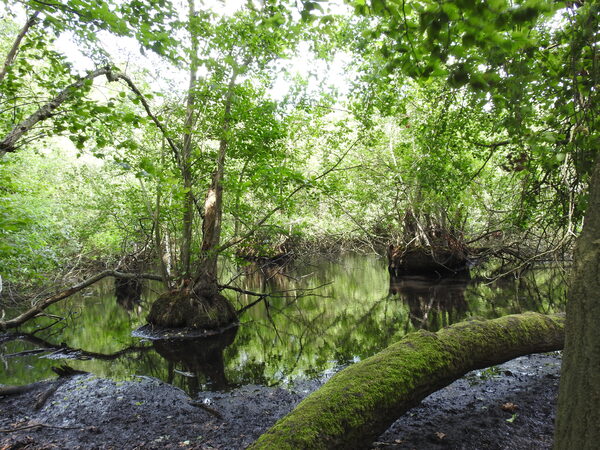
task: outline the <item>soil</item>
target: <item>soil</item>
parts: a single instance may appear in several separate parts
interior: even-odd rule
[[[251,443],[279,418],[288,412],[303,398],[326,380],[298,383],[291,389],[247,386],[228,392],[202,392],[194,400],[181,390],[152,378],[140,377],[134,381],[118,382],[87,375],[69,377],[50,397],[42,408],[34,410],[37,397],[47,391],[53,382],[38,383],[33,391],[15,396],[0,397],[0,449],[34,448],[131,449],[199,448],[204,449],[243,449]],[[494,368],[473,372],[432,395],[397,421],[372,444],[372,448],[401,449],[551,449],[555,407],[557,396],[561,354],[553,353],[521,357]]]

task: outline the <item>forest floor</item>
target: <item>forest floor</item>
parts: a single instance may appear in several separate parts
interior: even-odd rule
[[[298,383],[293,390],[255,386],[247,386],[225,393],[203,392],[194,401],[209,407],[193,406],[186,392],[154,379],[140,376],[139,381],[116,382],[88,375],[69,377],[39,410],[35,410],[36,397],[47,390],[51,382],[38,383],[34,391],[16,396],[0,397],[0,449],[102,448],[127,449],[141,448],[156,449],[175,448],[238,449],[245,448],[278,419],[289,411],[304,397],[319,386],[319,382]],[[559,353],[521,357],[490,369],[473,372],[430,396],[396,422],[372,444],[372,448],[397,449],[542,449],[551,447],[561,357]]]

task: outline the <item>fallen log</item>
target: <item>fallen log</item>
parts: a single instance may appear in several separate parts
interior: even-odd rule
[[[544,315],[536,313],[525,313],[487,321],[472,320],[459,323],[434,333],[423,331],[412,333],[379,353],[336,374],[325,385],[305,399],[290,413],[281,419],[249,448],[256,449],[292,449],[365,448],[407,410],[417,405],[427,396],[473,370],[499,364],[519,356],[562,349],[564,342],[564,314]]]

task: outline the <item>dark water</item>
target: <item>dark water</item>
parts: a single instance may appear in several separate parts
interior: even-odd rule
[[[565,279],[561,270],[532,270],[519,278],[511,277],[492,283],[486,282],[483,273],[471,275],[471,280],[412,277],[390,280],[384,260],[377,256],[351,255],[300,263],[283,270],[250,271],[233,282],[237,285],[252,291],[280,292],[276,296],[249,309],[241,315],[239,328],[230,330],[222,336],[171,343],[133,338],[131,332],[144,324],[149,305],[156,294],[150,286],[146,288],[141,303],[116,302],[111,281],[91,288],[82,294],[54,306],[50,313],[65,318],[60,323],[43,330],[53,319],[41,318],[24,330],[34,334],[0,338],[0,384],[24,384],[53,376],[51,367],[65,363],[75,368],[119,380],[139,376],[152,376],[185,389],[191,393],[204,389],[223,390],[244,384],[289,385],[297,381],[319,377],[372,355],[408,333],[421,328],[434,331],[444,326],[473,317],[490,318],[528,311],[555,312],[564,310]],[[230,298],[238,309],[254,301],[255,297],[229,293]],[[224,282],[235,275],[231,271],[223,275]]]

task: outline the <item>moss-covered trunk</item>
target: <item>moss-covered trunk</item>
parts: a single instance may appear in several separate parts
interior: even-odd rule
[[[275,449],[363,448],[384,431],[400,416],[427,396],[472,370],[498,364],[522,355],[559,349],[563,347],[564,334],[563,330],[564,316],[527,313],[486,321],[469,321],[460,323],[433,333],[422,331],[413,333],[374,356],[351,366],[337,374],[320,389],[305,399],[290,413],[259,438],[251,449]]]
[[[555,449],[596,449],[600,444],[600,333],[598,329],[600,322],[600,160],[598,157],[592,177],[588,207],[582,232],[577,241],[574,264],[568,296],[565,350],[560,382],[559,401],[555,434]]]

